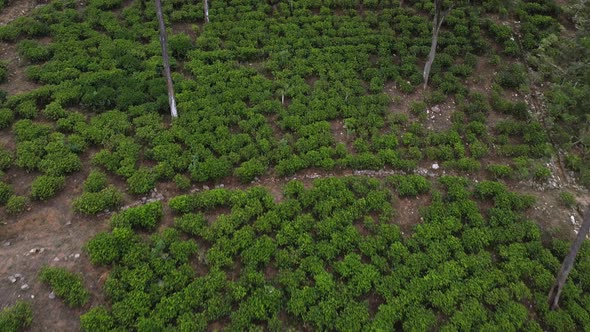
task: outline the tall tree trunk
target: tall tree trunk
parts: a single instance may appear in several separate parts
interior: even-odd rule
[[[449,13],[453,7],[448,8],[445,12],[442,12],[442,0],[434,0],[435,12],[433,21],[432,40],[431,47],[428,58],[425,64],[423,75],[424,85],[424,90],[427,87],[429,78],[430,71],[435,58],[437,45],[440,29],[444,20]]]
[[[209,23],[209,13],[208,0],[203,0],[204,14],[205,23]]]
[[[557,309],[559,305],[559,299],[563,288],[567,280],[567,278],[574,265],[576,257],[590,229],[590,208],[589,206],[585,212],[583,222],[575,240],[571,246],[569,252],[563,262],[560,270],[557,276],[556,281],[549,293],[548,300],[550,308],[553,310]]]
[[[177,111],[171,74],[168,53],[167,46],[167,42],[166,29],[162,13],[161,0],[155,0],[156,10],[157,17],[159,22],[160,36],[160,40],[162,51],[164,71],[165,76],[167,84],[169,103],[172,117],[174,118],[178,117]]]

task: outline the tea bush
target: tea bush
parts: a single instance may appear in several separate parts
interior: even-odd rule
[[[123,199],[123,195],[112,185],[96,192],[86,191],[79,197],[75,199],[72,204],[74,211],[84,214],[91,215],[103,212],[107,210],[111,211],[116,209],[121,206]]]
[[[64,187],[65,183],[65,179],[63,176],[59,176],[41,175],[34,179],[31,185],[31,197],[36,200],[47,200],[55,195]]]
[[[27,201],[26,197],[14,195],[12,195],[8,200],[6,203],[6,209],[7,213],[12,214],[18,214],[24,211],[26,207]]]
[[[69,307],[78,307],[83,305],[89,300],[89,292],[84,287],[82,280],[82,276],[74,274],[63,268],[55,267],[45,267],[40,270],[39,277],[41,281],[49,285],[56,296],[63,298]]]
[[[14,332],[21,331],[27,328],[31,325],[33,318],[33,312],[30,303],[22,301],[17,301],[14,305],[3,308],[0,312],[0,326],[2,329],[2,331],[10,332]]]

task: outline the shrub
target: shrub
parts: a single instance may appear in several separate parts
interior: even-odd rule
[[[149,203],[136,207],[132,207],[115,215],[111,219],[111,226],[121,228],[126,227],[135,228],[139,227],[150,230],[154,229],[157,224],[161,219],[163,215],[163,210],[162,203],[158,201]]]
[[[114,326],[114,322],[113,318],[109,313],[104,307],[99,306],[91,309],[91,310],[80,316],[80,320],[81,326],[84,331],[103,332],[107,332],[113,330]]]
[[[239,167],[235,169],[234,174],[239,178],[242,183],[247,183],[255,179],[255,177],[263,174],[266,170],[266,165],[261,161],[257,159],[252,159],[242,163]]]
[[[5,83],[8,77],[8,68],[6,63],[4,62],[0,62],[0,83]]]
[[[38,166],[39,170],[40,170],[48,175],[59,176],[69,174],[77,171],[81,169],[82,165],[80,158],[75,154],[64,149],[60,151],[47,154],[44,159],[39,162]]]
[[[69,307],[77,307],[85,304],[89,298],[89,292],[84,288],[81,275],[76,275],[62,268],[50,267],[44,267],[41,271],[39,276],[40,280],[48,284],[52,289],[56,296],[63,298]]]
[[[13,332],[19,331],[28,327],[31,325],[33,317],[31,306],[28,302],[17,301],[15,305],[5,308],[0,311],[0,331]]]
[[[0,182],[0,205],[2,205],[8,202],[9,198],[13,195],[13,190],[11,186],[3,182]]]
[[[38,112],[37,106],[33,100],[26,100],[22,102],[16,107],[16,111],[19,116],[23,118],[29,119],[33,119],[37,116]]]
[[[539,181],[543,181],[542,182],[546,181],[550,178],[552,174],[550,169],[548,167],[542,166],[537,166],[534,171],[534,178]]]
[[[500,70],[496,78],[497,83],[504,88],[510,89],[514,89],[525,83],[527,75],[524,66],[519,64],[512,64]]]
[[[0,129],[6,128],[10,127],[12,123],[14,120],[14,116],[13,112],[9,109],[3,108],[4,109],[0,109]]]
[[[100,191],[107,187],[108,182],[106,174],[100,171],[96,170],[92,170],[89,174],[83,185],[84,191],[89,192],[95,193]]]
[[[32,182],[31,189],[31,197],[36,200],[46,200],[54,196],[58,191],[62,189],[65,184],[65,178],[62,176],[53,176],[43,175],[38,177]]]
[[[26,197],[14,195],[12,195],[8,200],[6,204],[6,209],[7,213],[12,214],[17,214],[22,212],[25,210],[27,201]]]
[[[132,229],[126,228],[120,229],[116,228],[110,233],[100,233],[95,236],[86,244],[85,249],[89,255],[90,261],[94,264],[106,265],[116,262],[125,255],[131,246],[133,245],[137,238]]]
[[[121,193],[113,186],[110,186],[98,192],[85,192],[73,201],[73,207],[76,212],[90,215],[99,213],[106,210],[113,210],[117,208],[121,205],[123,197]]]
[[[0,170],[5,170],[9,168],[11,166],[12,162],[12,154],[6,149],[2,147],[0,147]]]
[[[426,193],[430,190],[431,185],[429,181],[424,177],[419,175],[394,175],[387,178],[387,181],[393,185],[397,193],[402,197],[411,197]]]
[[[187,177],[181,174],[176,174],[173,179],[173,180],[178,188],[183,191],[189,189],[191,185],[190,179]]]
[[[513,175],[513,171],[511,167],[507,165],[495,164],[493,164],[486,167],[487,171],[491,173],[495,178],[509,178]]]
[[[148,192],[153,189],[155,185],[156,179],[155,175],[149,169],[145,168],[141,168],[132,175],[132,176],[127,179],[127,182],[129,187],[129,191],[133,194],[143,194]]]
[[[52,102],[47,105],[43,111],[43,113],[47,118],[51,120],[56,121],[59,119],[67,117],[67,113],[60,103],[56,102]]]

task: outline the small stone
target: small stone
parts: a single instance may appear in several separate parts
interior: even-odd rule
[[[432,164],[431,168],[435,170],[439,169],[439,164],[437,163],[433,163],[435,164]]]
[[[54,292],[50,292],[52,293],[49,293],[48,297],[50,298],[48,299],[55,299],[56,296],[55,296]]]
[[[19,273],[17,273],[13,275],[15,276],[13,277],[18,278],[22,278],[22,275]]]
[[[209,190],[210,189],[209,186],[205,185],[203,185],[203,190]]]
[[[220,184],[219,187],[220,188],[224,188],[224,184]]]
[[[11,242],[7,241],[2,244],[4,245],[2,246],[7,247],[11,245]]]
[[[75,257],[76,259],[80,257],[80,255],[81,254],[77,253],[74,255],[74,259]]]
[[[29,285],[28,284],[24,284],[21,286],[21,290],[28,290],[29,289]]]
[[[437,105],[435,106],[434,106],[431,108],[432,112],[436,113],[440,113],[441,111],[440,107]]]
[[[34,299],[36,297],[33,295],[31,295],[31,298]]]
[[[572,225],[575,225],[575,218],[572,214],[570,217],[570,218]]]
[[[13,276],[9,276],[8,279],[11,283],[15,283],[17,280],[17,278]]]
[[[52,260],[56,262],[57,262],[61,260],[57,257],[56,257]]]

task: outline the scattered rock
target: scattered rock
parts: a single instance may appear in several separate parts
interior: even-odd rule
[[[57,257],[56,257],[52,260],[56,262],[57,262],[61,260]]]
[[[51,293],[50,292],[48,296],[50,300],[51,298],[52,300],[55,299],[56,296],[55,295],[53,291]]]
[[[74,254],[74,258],[76,258],[76,259],[80,257],[80,255],[81,254],[78,253]]]
[[[34,254],[43,253],[45,250],[45,248],[34,248],[29,251],[30,254]]]
[[[438,170],[439,168],[439,164],[437,163],[433,163],[435,164],[432,164],[431,168],[435,170]]]
[[[22,285],[21,286],[21,290],[27,290],[29,289],[29,285],[28,284],[24,284]]]
[[[440,113],[441,111],[440,106],[436,105],[431,108],[432,112],[436,113]]]
[[[2,244],[4,245],[2,246],[7,247],[11,245],[11,242],[7,241]]]
[[[571,214],[570,218],[572,225],[575,225],[576,224],[575,219],[576,218],[572,215]]]
[[[210,189],[209,186],[205,185],[203,185],[203,190],[209,190]]]
[[[15,283],[17,280],[17,278],[11,275],[11,276],[8,277],[8,279],[10,282],[11,283]]]

